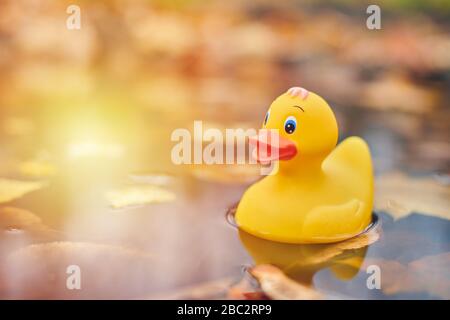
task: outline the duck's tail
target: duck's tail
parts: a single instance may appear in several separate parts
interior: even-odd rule
[[[364,181],[373,183],[373,167],[369,148],[366,142],[358,137],[354,136],[346,139],[338,145],[335,149],[327,158],[324,163],[324,167],[328,165],[338,166],[346,169],[351,168],[354,173],[356,179],[362,179]]]

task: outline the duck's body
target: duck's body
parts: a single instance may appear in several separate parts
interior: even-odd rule
[[[241,198],[236,214],[236,220],[240,228],[256,236],[275,241],[290,243],[324,243],[340,241],[351,237],[363,231],[370,224],[373,199],[373,177],[370,153],[366,143],[358,137],[352,137],[345,140],[331,152],[326,152],[331,144],[335,144],[334,129],[337,137],[337,127],[320,130],[320,123],[314,123],[316,118],[328,117],[329,113],[323,105],[324,101],[313,93],[310,99],[311,107],[303,101],[304,114],[297,115],[299,136],[294,141],[297,152],[286,161],[280,161],[278,172],[264,178],[250,187]],[[271,113],[284,110],[286,103],[293,103],[281,95],[271,107]],[[303,134],[308,134],[315,124],[319,125],[316,129],[317,137],[311,140],[301,138]],[[316,113],[312,110],[321,102],[322,111]],[[322,132],[326,141],[322,144],[317,140]],[[309,129],[307,122],[312,122]],[[282,118],[290,115],[283,114]]]

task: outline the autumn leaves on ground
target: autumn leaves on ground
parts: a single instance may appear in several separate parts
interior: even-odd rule
[[[0,2],[0,285],[0,298],[142,298],[345,299],[450,298],[450,188],[449,183],[450,161],[448,92],[450,64],[449,7],[427,2],[420,8],[386,1],[382,7],[382,31],[368,31],[365,26],[365,8],[357,2],[340,1],[311,3],[262,1],[252,4],[242,1],[143,1],[80,1],[82,26],[79,31],[65,29],[66,9],[70,1],[5,1]],[[338,119],[341,139],[351,135],[363,136],[371,147],[376,173],[375,214],[378,222],[364,235],[341,243],[315,246],[288,246],[254,238],[235,229],[225,218],[225,213],[238,200],[248,185],[261,177],[256,165],[206,166],[174,166],[170,159],[172,130],[192,127],[193,120],[202,120],[205,128],[258,128],[272,99],[293,85],[301,85],[327,98]],[[66,283],[69,265],[78,265],[82,272],[81,290],[68,290]],[[381,290],[368,290],[366,269],[375,264],[382,270]]]

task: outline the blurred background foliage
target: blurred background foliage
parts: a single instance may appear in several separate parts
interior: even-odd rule
[[[198,1],[144,1],[77,1],[81,9],[82,30],[67,30],[65,26],[69,1],[6,1],[0,3],[0,67],[3,80],[0,85],[0,110],[4,124],[3,139],[14,130],[14,123],[34,128],[33,144],[60,154],[70,141],[88,138],[116,140],[121,143],[151,163],[168,163],[169,135],[174,128],[190,125],[195,118],[227,127],[246,126],[259,127],[266,109],[273,98],[291,86],[300,85],[320,94],[332,104],[339,119],[342,137],[352,134],[363,135],[372,145],[378,170],[397,168],[432,171],[448,171],[448,96],[450,61],[449,10],[449,1],[378,1],[382,11],[382,30],[367,30],[366,1]],[[159,158],[144,151],[151,148],[160,148]],[[148,140],[145,149],[139,139],[143,134]],[[130,167],[141,167],[136,163]]]

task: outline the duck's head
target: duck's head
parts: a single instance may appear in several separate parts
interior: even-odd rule
[[[250,140],[250,142],[259,146],[265,144],[269,152],[256,152],[259,161],[264,162],[283,160],[283,162],[297,162],[293,160],[310,159],[323,159],[335,148],[338,138],[338,129],[336,119],[333,112],[325,100],[316,94],[295,86],[274,100],[265,116],[263,124],[263,129],[277,129],[275,130],[262,130],[258,136]],[[271,152],[271,149],[277,149],[278,152]],[[266,136],[270,133],[270,137]],[[272,142],[276,140],[276,144]]]

